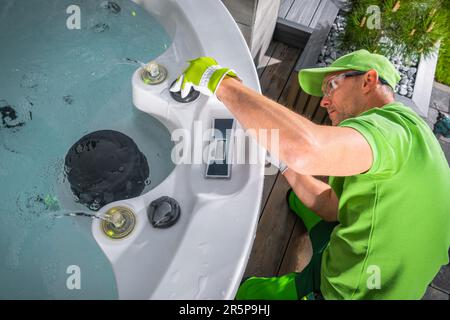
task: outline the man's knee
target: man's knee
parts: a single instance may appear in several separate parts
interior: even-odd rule
[[[303,222],[308,231],[308,232],[318,223],[322,220],[318,215],[305,206],[302,202],[297,196],[292,189],[287,195],[288,206]]]

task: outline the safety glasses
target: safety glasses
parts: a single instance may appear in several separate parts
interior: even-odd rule
[[[327,97],[331,95],[331,94],[338,86],[339,81],[344,79],[348,77],[352,77],[362,75],[366,73],[366,71],[352,71],[350,72],[343,73],[332,77],[325,83],[322,84],[322,91],[324,95],[324,97]],[[385,84],[383,85],[388,85],[387,81],[380,77],[379,78],[380,83]]]

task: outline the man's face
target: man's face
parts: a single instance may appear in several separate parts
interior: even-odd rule
[[[336,77],[341,74],[352,70],[346,70],[328,74],[324,80],[322,88],[332,88],[327,96],[325,94],[320,103],[320,106],[326,108],[333,126],[337,126],[343,120],[357,116],[358,98],[360,94],[360,86],[361,76],[351,77]],[[329,84],[334,80],[334,87]]]

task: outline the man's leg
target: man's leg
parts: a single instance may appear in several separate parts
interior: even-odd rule
[[[323,220],[315,213],[305,206],[291,189],[286,196],[290,209],[296,213],[299,218],[303,221],[308,232],[312,243],[313,253],[317,253],[321,252],[325,249],[328,244],[330,237],[331,233],[334,228],[338,223],[336,222],[327,222]]]
[[[294,211],[304,222],[310,235],[313,248],[313,255],[309,264],[299,273],[294,272],[278,277],[251,277],[245,280],[240,286],[236,296],[237,300],[251,299],[258,300],[275,300],[279,299],[284,300],[296,300],[311,296],[313,292],[320,292],[320,274],[322,253],[328,243],[330,235],[336,223],[328,223],[324,221],[317,215],[306,207],[298,198],[294,192],[290,192],[287,196],[290,209]]]

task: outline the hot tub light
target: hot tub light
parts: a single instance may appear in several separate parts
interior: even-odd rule
[[[106,212],[103,219],[101,223],[101,228],[104,233],[110,238],[115,239],[120,239],[124,238],[130,234],[133,230],[135,226],[136,221],[134,213],[128,208],[124,207],[113,207]]]

